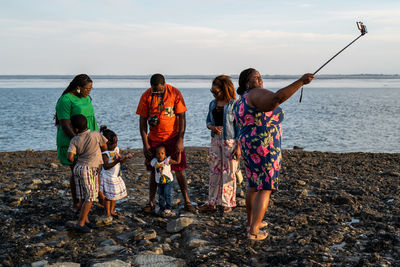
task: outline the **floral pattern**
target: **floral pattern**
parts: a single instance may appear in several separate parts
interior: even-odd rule
[[[236,172],[238,168],[238,161],[232,158],[232,154],[236,145],[236,140],[232,139],[224,140],[222,134],[220,135],[214,135],[211,139],[210,154],[210,168],[209,191],[209,196],[208,205],[220,205],[226,207],[236,207]],[[218,126],[222,132],[223,130],[223,126]]]
[[[246,169],[246,175],[248,179],[248,183],[250,187],[256,187],[258,191],[263,189],[270,190],[278,190],[279,182],[278,178],[281,167],[281,162],[282,158],[281,151],[281,142],[282,132],[281,123],[284,118],[284,111],[279,107],[272,111],[266,112],[261,112],[247,104],[248,91],[238,99],[234,108],[235,118],[240,128],[239,139],[239,145],[241,149]]]

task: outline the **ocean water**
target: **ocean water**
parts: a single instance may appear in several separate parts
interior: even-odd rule
[[[300,90],[281,107],[285,110],[285,119],[283,123],[283,148],[290,149],[297,145],[308,151],[341,152],[373,152],[400,153],[400,77],[396,75],[324,75],[316,77],[310,85],[305,86],[302,103],[299,103]],[[53,119],[56,101],[73,77],[69,76],[0,76],[0,111],[2,115],[0,126],[0,151],[16,151],[29,149],[40,150],[56,150],[56,130]],[[143,91],[149,87],[149,76],[92,76],[94,83],[91,95],[94,105],[96,117],[99,125],[106,125],[118,134],[120,148],[141,148],[142,144],[139,132],[139,118],[135,113],[139,99]],[[185,146],[209,146],[210,141],[209,130],[204,126],[209,102],[213,99],[209,90],[214,76],[166,76],[167,83],[171,84],[181,90],[187,106],[187,126],[185,138]],[[293,82],[298,76],[268,76],[264,77],[264,86],[270,90],[275,91]],[[232,76],[235,86],[237,86],[237,76]]]

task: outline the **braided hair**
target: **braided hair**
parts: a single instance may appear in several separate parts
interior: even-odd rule
[[[62,94],[63,95],[64,95],[75,90],[78,87],[85,87],[88,83],[92,83],[92,81],[90,77],[86,74],[80,74],[76,76],[75,76],[73,80],[71,81],[69,85],[64,91]]]
[[[73,91],[77,89],[77,87],[84,87],[88,84],[93,82],[92,81],[90,77],[86,74],[80,74],[76,76],[75,76],[66,89],[63,91],[62,96]],[[56,126],[59,125],[59,121],[56,113],[54,116]]]

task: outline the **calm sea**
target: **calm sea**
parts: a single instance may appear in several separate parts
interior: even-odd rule
[[[349,152],[377,152],[400,153],[400,76],[394,75],[335,75],[323,76],[316,76],[312,84],[305,86],[303,100],[299,103],[300,92],[296,93],[292,98],[282,105],[286,115],[283,125],[283,148],[289,149],[298,146],[310,151]],[[0,76],[0,110],[2,117],[0,127],[0,151],[16,151],[29,149],[40,150],[56,150],[56,130],[53,119],[56,101],[73,77],[69,76]],[[120,148],[142,148],[139,131],[139,119],[135,112],[141,94],[149,85],[149,76],[92,76],[94,86],[91,95],[99,125],[106,125],[118,134]],[[166,76],[167,82],[181,90],[188,108],[185,146],[208,146],[210,141],[209,130],[204,126],[209,102],[213,99],[209,90],[213,76]],[[298,76],[264,76],[264,86],[274,91],[293,82]],[[237,86],[237,77],[233,76],[234,85]]]

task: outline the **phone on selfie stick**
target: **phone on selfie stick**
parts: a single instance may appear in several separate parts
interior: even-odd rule
[[[357,26],[361,33],[360,35],[346,46],[332,57],[319,68],[312,74],[315,75],[326,65],[338,55],[348,47],[356,41],[362,36],[366,34],[368,32],[366,26],[361,22],[356,22]],[[303,86],[301,89],[301,93],[299,102],[301,102],[303,93]]]

